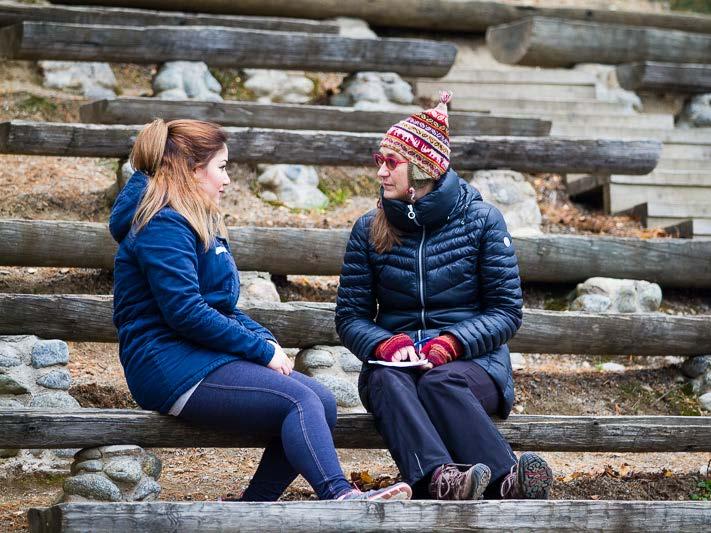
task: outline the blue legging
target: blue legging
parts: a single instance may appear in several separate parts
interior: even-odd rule
[[[265,450],[256,473],[242,497],[244,501],[276,501],[299,473],[311,484],[320,499],[332,499],[351,488],[340,466],[331,435],[337,416],[335,399],[330,391],[313,379],[294,371],[289,377],[278,372],[252,362],[237,360],[220,367],[207,375],[193,393],[179,416],[190,422],[218,429],[228,427],[232,430],[274,435]]]

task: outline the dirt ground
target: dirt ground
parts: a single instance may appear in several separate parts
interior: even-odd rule
[[[676,358],[591,357],[567,355],[524,354],[525,366],[515,372],[517,387],[515,412],[527,414],[594,415],[693,415],[704,414],[680,375]],[[711,461],[711,454],[691,453],[547,453],[543,454],[553,466],[556,478],[551,497],[559,499],[583,499],[676,500],[711,497],[711,487],[699,471]],[[0,155],[0,218],[107,221],[112,199],[110,193],[120,161],[111,159],[73,158]],[[375,206],[376,185],[373,168],[320,168],[322,187],[333,203],[327,210],[297,211],[259,201],[255,166],[231,164],[232,183],[222,201],[228,225],[349,228],[360,215]],[[179,501],[233,499],[241,493],[259,461],[261,449],[156,449],[163,462],[161,499]],[[81,96],[42,88],[39,70],[30,62],[0,61],[0,120],[78,121]],[[651,237],[664,235],[643,228],[630,217],[608,217],[595,210],[569,201],[560,175],[544,174],[525,176],[536,190],[545,232]],[[84,407],[137,408],[127,389],[115,344],[70,343],[71,392]],[[111,294],[112,272],[97,269],[0,267],[0,292]],[[26,527],[26,512],[29,507],[50,505],[60,495],[63,475],[18,475],[2,478],[0,496],[0,531],[23,531]],[[338,450],[345,472],[361,483],[371,477],[389,482],[397,478],[397,470],[386,450]],[[291,276],[276,280],[281,300],[334,301],[338,285],[338,277]],[[665,290],[662,311],[672,314],[711,314],[710,291]],[[574,286],[524,285],[526,307],[544,309],[561,309]],[[112,65],[124,95],[150,94],[150,78],[156,66]],[[654,10],[665,9],[663,2],[590,0],[586,6]],[[301,477],[289,489],[284,500],[314,498],[313,493]],[[601,364],[610,361],[624,364],[627,371],[619,373],[603,372]],[[575,1],[557,2],[530,0],[532,4],[580,4]]]

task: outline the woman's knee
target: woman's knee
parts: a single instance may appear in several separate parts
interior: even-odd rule
[[[327,423],[332,430],[335,427],[337,419],[337,403],[334,395],[331,390],[315,379],[296,372],[292,375],[296,380],[314,393],[318,398],[323,408]]]

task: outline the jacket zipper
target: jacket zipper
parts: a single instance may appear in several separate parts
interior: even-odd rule
[[[423,329],[427,330],[425,320],[425,310],[424,287],[424,276],[423,253],[423,249],[425,241],[426,235],[426,230],[424,225],[422,228],[422,236],[418,252],[419,276],[419,288],[421,304],[422,307],[421,312],[421,318]]]

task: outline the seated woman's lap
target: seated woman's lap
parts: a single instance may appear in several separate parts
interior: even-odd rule
[[[334,428],[337,415],[336,404],[333,394],[316,380],[295,371],[290,376],[286,376],[272,369],[249,361],[235,360],[220,367],[208,374],[193,393],[179,416],[194,423],[227,429],[248,430],[271,433],[278,433],[285,416],[295,408],[311,414],[323,412],[329,427]]]

